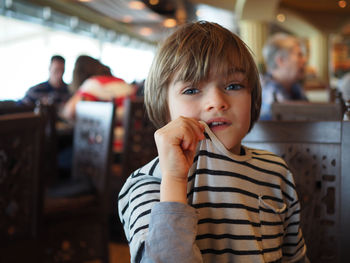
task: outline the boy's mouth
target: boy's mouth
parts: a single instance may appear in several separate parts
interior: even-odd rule
[[[228,124],[225,122],[219,121],[217,122],[213,122],[209,123],[209,126],[210,128],[218,126],[224,125]]]
[[[223,118],[218,118],[210,120],[207,123],[207,124],[209,127],[209,128],[213,129],[221,127],[225,127],[231,124],[229,121]]]

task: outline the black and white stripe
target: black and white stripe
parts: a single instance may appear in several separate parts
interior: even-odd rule
[[[198,152],[189,173],[188,182],[188,204],[197,209],[199,218],[196,243],[202,254],[204,262],[278,262],[299,258],[306,250],[300,227],[300,205],[297,197],[293,178],[284,161],[279,157],[267,151],[251,149],[244,146],[245,156],[237,156],[222,150],[222,146],[216,144],[214,138],[200,141]],[[123,223],[125,232],[129,242],[132,260],[147,237],[150,214],[153,205],[159,201],[161,176],[158,157],[129,177],[119,195],[119,215]]]

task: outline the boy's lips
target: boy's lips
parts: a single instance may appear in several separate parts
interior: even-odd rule
[[[224,118],[215,118],[211,119],[207,121],[206,122],[210,129],[214,129],[228,127],[226,126],[231,125],[231,122],[228,120]]]

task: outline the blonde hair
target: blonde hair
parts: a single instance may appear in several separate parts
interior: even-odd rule
[[[167,100],[168,86],[176,74],[177,80],[193,83],[195,85],[202,81],[209,80],[211,67],[215,67],[215,73],[224,74],[229,74],[233,72],[238,71],[245,73],[250,88],[252,105],[251,108],[251,118],[250,129],[259,117],[261,102],[261,90],[258,72],[256,66],[249,50],[242,40],[235,34],[215,23],[202,21],[183,25],[165,40],[159,48],[152,63],[148,76],[145,83],[145,103],[149,118],[158,128],[164,126],[169,120],[169,112]]]

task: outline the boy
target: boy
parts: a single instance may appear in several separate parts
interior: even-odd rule
[[[160,128],[154,133],[159,156],[148,164],[134,172],[128,179],[119,195],[119,214],[129,243],[132,262],[275,262],[304,260],[306,248],[299,225],[299,205],[292,176],[283,160],[269,152],[251,149],[241,145],[241,141],[251,128],[259,116],[261,101],[261,92],[257,70],[251,55],[242,41],[236,35],[214,23],[199,22],[188,24],[180,28],[170,36],[160,48],[152,64],[145,88],[145,102],[150,119]]]

